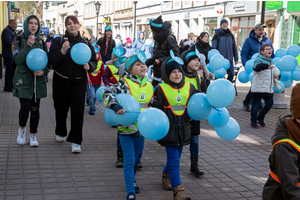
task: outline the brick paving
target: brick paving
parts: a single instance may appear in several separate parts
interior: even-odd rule
[[[29,147],[29,145],[19,146],[16,142],[18,127],[18,121],[19,101],[9,93],[3,91],[4,79],[0,79],[0,200],[28,200],[84,199],[125,200],[126,194],[122,168],[115,168],[116,156],[116,130],[107,124],[104,119],[103,106],[97,101],[97,113],[93,116],[89,115],[87,105],[85,109],[85,113],[83,133],[82,154],[71,154],[71,146],[68,142],[58,144],[55,140],[55,119],[52,97],[52,80],[50,75],[48,85],[48,97],[41,100],[41,116],[37,136],[40,146],[36,148]],[[218,137],[213,128],[205,119],[201,123],[200,148],[199,164],[205,175],[201,178],[197,178],[189,173],[190,162],[189,155],[189,146],[184,147],[181,162],[181,179],[187,193],[194,200],[212,200],[216,199],[253,200],[261,199],[262,188],[268,176],[268,158],[271,148],[271,143],[270,139],[274,132],[276,118],[281,114],[289,113],[289,109],[272,109],[266,117],[266,127],[255,130],[250,127],[250,113],[242,111],[242,101],[249,89],[249,85],[238,84],[238,95],[228,109],[231,117],[235,118],[240,125],[241,132],[237,139],[230,141],[225,141]],[[160,181],[162,171],[166,161],[166,153],[164,148],[154,141],[145,140],[145,146],[142,161],[144,167],[137,172],[136,180],[141,190],[137,196],[138,200],[169,200],[173,199],[171,191],[164,190]],[[287,101],[291,89],[286,90]]]

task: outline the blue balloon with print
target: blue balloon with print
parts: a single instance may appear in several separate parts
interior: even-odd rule
[[[224,63],[223,67],[226,71],[227,70],[230,68],[230,62],[226,59],[224,59]]]
[[[218,70],[222,68],[224,64],[224,58],[223,56],[219,54],[216,54],[212,56],[210,62],[210,67],[213,71]]]
[[[300,47],[296,45],[291,45],[287,50],[287,55],[290,55],[296,58],[300,53]]]
[[[238,123],[234,118],[230,117],[226,125],[222,127],[216,127],[215,130],[219,137],[220,137],[225,140],[234,140],[239,135],[240,131],[240,127]]]
[[[108,109],[106,109],[104,116],[105,120],[109,125],[116,126],[117,124],[109,117],[108,113]]]
[[[124,110],[125,108],[125,114],[121,115],[115,113],[112,109],[108,109],[108,113],[110,117],[115,123],[126,126],[136,122],[137,119],[140,113],[140,106],[137,100],[132,96],[128,94],[122,93],[119,94],[115,95],[115,97],[121,107],[122,106]]]
[[[76,43],[71,49],[71,57],[73,61],[79,65],[83,65],[89,62],[91,58],[92,55],[91,50],[88,45],[87,45],[83,43]]]
[[[252,71],[249,75],[249,80],[252,84],[253,75],[253,73]]]
[[[290,55],[285,55],[287,56],[282,57],[279,63],[278,67],[283,71],[290,71],[294,70],[297,66],[298,64],[298,60],[294,57]]]
[[[232,83],[229,81],[225,79],[219,79],[217,80],[212,82],[207,89],[207,94],[206,94],[208,102],[209,102],[211,106],[218,108],[222,108],[227,106],[232,102],[235,97],[236,91],[235,93],[235,89]]]
[[[225,108],[213,108],[210,114],[207,118],[208,121],[211,126],[216,127],[221,127],[226,125],[229,119],[229,113],[227,109]]]
[[[217,54],[221,54],[220,53],[218,50],[214,49],[213,49],[209,51],[208,54],[208,60],[210,61],[212,57],[213,56]]]
[[[284,81],[285,88],[288,88],[292,86],[293,84],[293,80],[289,79],[286,81]]]
[[[246,71],[241,71],[238,75],[238,79],[241,83],[245,83],[249,82],[249,76]]]
[[[282,49],[278,49],[275,53],[275,57],[277,57],[282,58],[282,57],[287,55],[287,54],[286,50]]]
[[[282,58],[276,57],[272,59],[275,63],[275,66],[278,66],[281,59]]]
[[[285,85],[284,82],[279,80],[280,84],[279,84],[281,88],[279,89],[281,90],[277,90],[275,87],[274,85],[273,88],[273,89],[275,93],[280,93],[285,89]]]
[[[281,76],[280,80],[283,81],[283,82],[288,80],[291,79],[291,72],[289,71],[281,71]]]
[[[141,113],[138,117],[137,121],[137,125],[138,129],[142,136],[149,140],[159,140],[165,137],[169,131],[170,125],[169,119],[166,114],[162,111],[156,108],[148,108],[141,112]]]
[[[251,60],[255,60],[258,55],[258,53],[257,53],[253,54],[253,56],[251,58]]]
[[[245,67],[247,74],[251,74],[249,73],[253,72],[253,70],[254,60],[248,60],[245,65]]]
[[[296,81],[300,81],[300,69],[299,68],[295,68],[291,73],[291,79]]]
[[[108,87],[105,86],[103,86],[99,88],[96,92],[96,98],[99,102],[103,102],[103,91]]]
[[[48,62],[48,58],[46,52],[44,50],[37,48],[33,48],[35,49],[30,50],[26,57],[26,63],[29,69],[33,71],[40,71],[44,69],[47,65]]]
[[[212,107],[208,102],[206,94],[201,93],[197,93],[193,95],[192,95],[188,102],[187,107],[187,112],[190,118],[194,120],[201,120],[206,118],[210,113],[212,109]]]
[[[224,68],[220,68],[219,70],[216,70],[213,72],[216,78],[223,78],[225,76],[226,72]]]

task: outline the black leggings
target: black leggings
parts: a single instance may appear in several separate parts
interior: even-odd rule
[[[30,133],[37,133],[37,129],[39,121],[40,116],[39,109],[40,103],[40,99],[37,99],[37,102],[35,102],[34,96],[33,99],[31,99],[19,98],[20,104],[19,119],[19,123],[20,127],[25,127],[28,119],[29,113],[30,112],[31,112],[30,117]]]

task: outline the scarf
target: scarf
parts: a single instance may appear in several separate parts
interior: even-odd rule
[[[209,46],[209,43],[206,43],[201,40],[198,41],[199,45],[203,47],[203,49],[208,50]]]
[[[285,124],[287,128],[288,132],[288,135],[289,139],[293,140],[293,141],[299,145],[300,145],[300,125],[294,120],[293,120],[289,117],[288,116],[285,120]]]
[[[108,46],[109,40],[110,42],[110,37],[106,37],[106,42],[105,55],[107,54]]]

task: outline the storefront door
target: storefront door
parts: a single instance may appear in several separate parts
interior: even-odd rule
[[[273,20],[269,20],[269,22],[268,20],[266,24],[267,28],[266,29],[267,36],[271,41],[273,45],[274,39],[275,25],[275,21]]]

